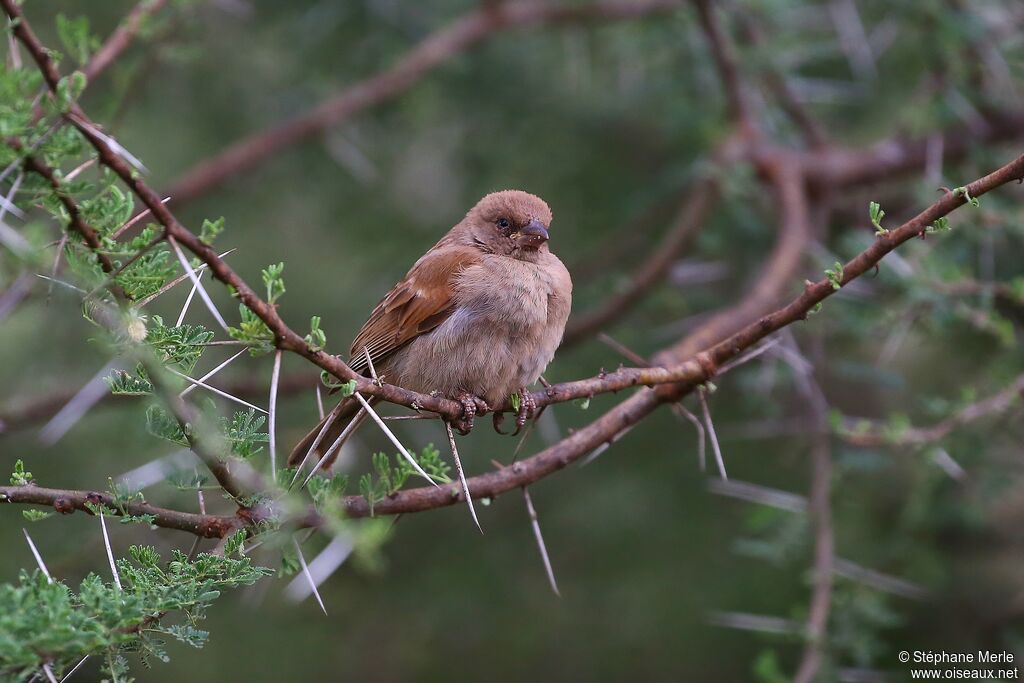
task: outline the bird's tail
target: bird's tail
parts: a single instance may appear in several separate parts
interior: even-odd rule
[[[342,445],[351,435],[366,416],[357,400],[350,397],[342,400],[337,407],[333,410],[296,445],[290,454],[288,460],[288,467],[299,467],[305,464],[315,465],[330,448],[331,452],[321,465],[322,470],[329,470],[340,453]],[[372,398],[368,401],[372,404],[376,401]],[[329,421],[329,426],[323,430]]]

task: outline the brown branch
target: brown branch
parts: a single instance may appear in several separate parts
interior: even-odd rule
[[[694,0],[703,30],[710,44],[711,51],[727,100],[730,117],[740,128],[741,132],[747,135],[755,135],[758,131],[751,114],[744,84],[741,78],[734,45],[721,25],[712,0]]]
[[[177,205],[195,199],[240,173],[266,161],[288,147],[307,140],[367,109],[394,98],[410,88],[428,73],[495,34],[509,29],[543,25],[547,26],[635,18],[668,13],[679,9],[683,3],[679,0],[599,0],[588,5],[560,6],[537,0],[516,0],[471,10],[425,38],[390,67],[375,75],[353,84],[308,112],[240,140],[215,156],[199,163],[173,183],[169,192]]]
[[[803,293],[787,305],[758,319],[689,360],[671,367],[647,369],[656,383],[673,383],[655,390],[644,389],[610,410],[597,420],[532,457],[496,471],[468,479],[468,486],[474,497],[491,497],[535,482],[572,463],[638,422],[664,402],[675,401],[714,375],[715,369],[767,336],[795,322],[806,319],[816,306],[836,292],[827,278],[806,285]],[[898,246],[920,235],[934,221],[966,203],[963,194],[948,193],[912,219],[878,239],[844,266],[841,281],[844,285],[871,270],[887,254]],[[782,280],[790,278],[798,263],[797,256],[791,254],[792,246],[782,246],[803,229],[800,225],[806,212],[801,206],[802,182],[788,170],[779,169],[777,178],[784,208],[783,234],[763,277],[754,287],[757,292],[761,286],[782,289]],[[394,514],[421,511],[455,504],[461,494],[457,483],[439,488],[425,487],[401,491],[374,505],[374,514]],[[1024,177],[1024,156],[1020,156],[996,171],[966,186],[971,197],[978,197],[996,188]],[[345,498],[345,510],[353,517],[367,516],[371,513],[367,501],[358,495]],[[658,356],[656,362],[677,357],[706,335],[702,333],[696,337],[690,337]],[[735,308],[748,315],[756,311],[744,302]],[[754,293],[763,305],[766,298]],[[583,382],[599,383],[597,379]]]
[[[474,497],[491,496],[535,482],[621,434],[663,402],[675,400],[714,375],[717,368],[768,335],[807,316],[820,303],[835,292],[828,278],[807,284],[802,294],[786,306],[754,321],[773,302],[799,264],[799,248],[809,233],[804,179],[809,169],[803,158],[767,148],[754,159],[777,188],[784,216],[779,241],[753,294],[725,316],[716,317],[708,327],[658,356],[664,367],[624,369],[589,379],[553,386],[536,394],[539,405],[640,385],[671,384],[658,390],[644,389],[606,413],[596,421],[531,458],[469,480]],[[241,301],[263,320],[274,333],[277,347],[298,353],[341,379],[355,379],[358,391],[404,405],[416,405],[447,416],[457,416],[462,407],[450,400],[420,395],[389,385],[380,386],[356,375],[340,359],[312,349],[280,319],[275,308],[260,299],[225,262],[176,220],[159,198],[110,147],[78,105],[72,105],[68,118],[95,147],[102,163],[118,174],[169,232],[208,265],[217,278],[235,288]],[[839,283],[844,284],[872,269],[891,249],[923,233],[927,226],[967,202],[965,194],[975,198],[1024,175],[1024,157],[1020,157],[995,172],[968,185],[965,193],[950,193],[906,223],[878,239],[844,267]],[[422,510],[453,504],[462,493],[455,487],[407,489],[375,505],[375,511],[384,514]],[[0,0],[14,24],[14,32],[36,61],[53,91],[60,76],[48,53],[30,30],[14,0]],[[368,502],[357,496],[346,498],[346,507],[352,517],[369,515]],[[746,325],[694,357],[689,348],[725,336],[734,326]]]
[[[709,177],[700,181],[681,208],[673,226],[652,251],[650,256],[636,270],[627,287],[609,298],[601,307],[573,318],[566,330],[562,345],[565,348],[589,337],[620,318],[650,290],[662,281],[681,252],[704,223],[711,209],[717,201],[719,189],[717,180]]]
[[[812,577],[813,586],[805,633],[806,643],[793,683],[812,683],[816,680],[826,653],[829,615],[831,611],[835,558],[835,535],[830,497],[832,490],[832,463],[831,448],[827,426],[828,402],[814,375],[813,368],[802,370],[798,385],[812,422],[815,426],[812,437],[811,462],[811,486],[808,511],[814,530],[814,557]]]
[[[138,34],[143,23],[162,9],[166,4],[166,0],[140,0],[100,48],[96,52],[83,70],[88,82],[91,82],[109,67],[131,44]]]
[[[22,163],[25,169],[34,173],[46,180],[69,215],[69,228],[80,235],[88,246],[92,250],[105,273],[112,273],[115,269],[108,256],[101,251],[102,245],[98,234],[94,228],[87,224],[81,215],[79,208],[62,185],[56,176],[55,171],[43,162],[30,155],[25,156]],[[6,143],[16,151],[23,152],[23,147],[17,139],[8,139]]]
[[[851,444],[864,447],[897,446],[906,446],[917,447],[929,445],[942,440],[955,430],[984,417],[1003,414],[1024,398],[1024,373],[1000,391],[989,397],[966,406],[952,415],[929,427],[923,428],[910,428],[900,433],[893,434],[883,424],[873,421],[869,422],[855,419],[847,419],[839,431],[839,437]]]
[[[121,508],[110,493],[104,492],[45,488],[31,484],[22,486],[0,486],[0,503],[18,503],[49,507],[63,514],[71,514],[76,510],[93,514],[86,505],[102,505],[113,510],[116,516],[131,515],[135,516],[150,515],[154,517],[154,524],[160,527],[185,531],[206,538],[221,538],[248,524],[249,520],[242,516],[224,516],[196,514],[158,507],[142,502],[129,502]]]

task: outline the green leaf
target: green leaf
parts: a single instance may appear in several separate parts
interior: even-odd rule
[[[23,516],[27,521],[34,522],[43,520],[53,515],[55,513],[36,509],[27,509],[22,511]]]
[[[320,326],[321,318],[318,316],[311,316],[311,332],[305,336],[305,340],[309,348],[313,351],[320,351],[325,348],[327,341],[325,333],[321,330]]]
[[[31,472],[25,470],[23,461],[19,458],[15,463],[14,469],[10,478],[11,485],[18,486],[26,486],[33,482],[33,476]]]
[[[214,333],[199,325],[185,324],[173,327],[165,326],[161,316],[153,316],[147,331],[146,342],[156,353],[162,364],[173,367],[184,374],[190,373],[201,356],[207,345],[214,337]]]
[[[241,321],[239,327],[228,327],[228,333],[232,338],[247,345],[252,356],[257,356],[268,353],[274,350],[274,338],[272,332],[260,318],[244,304],[240,304],[239,308]]]
[[[266,299],[272,306],[286,291],[282,275],[284,267],[284,262],[272,265],[261,271],[262,277],[266,290]]]
[[[188,440],[178,421],[158,405],[150,405],[146,412],[146,426],[147,432],[154,436],[182,446],[189,446]]]
[[[838,291],[842,287],[843,273],[844,271],[842,262],[836,261],[831,269],[825,269],[825,275],[834,290]]]
[[[875,234],[878,236],[888,234],[889,231],[881,226],[881,221],[884,217],[885,213],[877,202],[872,201],[869,205],[869,216],[872,224],[876,230]]]
[[[91,54],[100,44],[100,40],[90,34],[89,20],[86,16],[70,19],[62,14],[58,14],[56,20],[56,27],[59,39],[72,58],[80,65],[85,65],[89,60]]]
[[[263,451],[263,447],[257,444],[267,443],[269,439],[269,433],[259,431],[266,421],[265,416],[258,414],[252,408],[247,411],[241,411],[235,412],[231,420],[221,418],[221,423],[224,436],[229,446],[229,454],[244,459],[249,459]]]
[[[222,216],[214,220],[205,219],[201,227],[200,236],[200,240],[204,243],[212,246],[218,236],[223,232],[225,225],[225,218]]]

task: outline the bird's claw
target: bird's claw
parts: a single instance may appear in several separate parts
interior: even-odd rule
[[[511,435],[517,435],[525,425],[528,419],[530,419],[534,416],[536,409],[536,401],[526,388],[522,387],[519,391],[519,408],[516,418],[516,427]]]
[[[465,435],[471,432],[474,424],[474,419],[478,413],[486,413],[489,409],[488,404],[481,398],[472,394],[466,393],[461,393],[455,397],[461,404],[463,408],[462,416],[452,424],[458,430],[460,434]]]

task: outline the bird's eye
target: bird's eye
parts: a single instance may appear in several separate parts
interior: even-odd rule
[[[496,223],[498,227],[502,229],[506,229],[510,227],[510,221],[506,218],[499,218]]]

